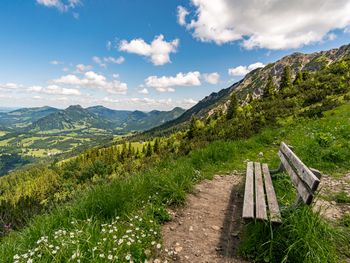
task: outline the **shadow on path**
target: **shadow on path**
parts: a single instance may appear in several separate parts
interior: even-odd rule
[[[230,198],[229,202],[225,211],[225,216],[222,228],[220,239],[218,246],[220,249],[219,254],[228,260],[230,259],[237,258],[238,248],[240,240],[239,236],[241,231],[243,222],[242,218],[243,196],[243,182],[238,185],[233,187],[231,191]]]

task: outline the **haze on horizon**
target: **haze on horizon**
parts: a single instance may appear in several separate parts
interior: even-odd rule
[[[311,52],[329,49],[350,43],[350,0],[294,1],[272,0],[253,1],[223,0],[183,0],[174,2],[157,0],[145,1],[139,0],[127,1],[45,0],[32,0],[26,1],[15,0],[2,2],[0,6],[0,20],[3,26],[0,31],[0,107],[35,107],[47,105],[60,108],[78,104],[84,107],[100,105],[113,109],[142,110],[169,110],[175,107],[189,108],[212,92],[216,92],[233,84],[250,71],[267,64],[293,52]]]

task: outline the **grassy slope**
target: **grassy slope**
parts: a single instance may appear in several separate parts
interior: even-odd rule
[[[14,232],[2,240],[0,247],[0,257],[3,262],[12,262],[15,254],[26,254],[27,258],[37,259],[40,253],[42,262],[58,262],[67,261],[77,253],[83,262],[106,262],[109,255],[116,262],[128,261],[129,255],[136,261],[143,260],[151,253],[157,253],[156,243],[161,242],[159,231],[160,224],[169,217],[164,209],[170,205],[176,205],[183,204],[187,192],[191,191],[193,185],[202,179],[209,178],[215,173],[237,170],[244,171],[246,159],[268,162],[272,168],[278,164],[277,150],[282,140],[294,146],[296,152],[306,164],[334,176],[340,176],[349,170],[348,162],[350,155],[350,103],[328,113],[325,118],[314,120],[302,120],[294,124],[287,124],[283,127],[278,129],[266,129],[261,133],[247,140],[241,140],[230,142],[215,142],[203,149],[197,150],[187,156],[176,159],[162,161],[159,165],[147,171],[97,187],[88,191],[78,199],[68,205],[59,207],[50,214],[36,217],[27,228],[20,232]],[[317,238],[321,242],[331,243],[329,261],[336,261],[334,246],[329,236],[319,233],[312,238]],[[279,197],[283,202],[286,185],[277,182],[276,186]],[[319,253],[318,246],[311,248],[311,259],[316,259]],[[270,252],[265,259],[271,260],[271,256],[280,256],[273,253],[276,246],[269,246]],[[252,253],[252,247],[247,247],[245,253]],[[296,221],[304,213],[312,213],[308,211],[294,217]],[[322,224],[326,224],[322,231],[329,226],[321,220]],[[263,157],[258,157],[260,152],[264,152]],[[42,236],[44,241],[36,243]],[[67,244],[63,249],[61,243]],[[308,241],[315,242],[310,237]],[[116,223],[116,216],[120,216]],[[294,221],[289,220],[290,225]]]

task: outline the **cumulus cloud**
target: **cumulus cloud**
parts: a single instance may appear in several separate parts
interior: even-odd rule
[[[78,76],[71,74],[66,75],[52,81],[52,83],[57,84],[66,85],[70,85],[86,87],[97,88],[105,91],[112,94],[126,94],[128,89],[127,84],[115,79],[108,81],[105,76],[96,73],[92,71],[87,71],[89,72],[84,73],[84,78],[79,78]]]
[[[52,95],[70,95],[77,96],[81,95],[81,93],[78,89],[64,88],[57,85],[48,85],[47,87],[37,86],[32,86],[27,88],[27,91],[30,92],[42,93]]]
[[[214,73],[207,73],[203,74],[203,77],[206,82],[210,84],[216,84],[218,83],[220,79],[220,75],[216,72],[212,72]]]
[[[62,12],[65,12],[69,10],[69,9],[73,9],[77,6],[81,4],[82,4],[80,0],[36,0],[37,3],[46,7],[53,8],[55,8]]]
[[[186,8],[182,7],[183,6],[178,6],[177,9],[177,15],[178,23],[183,26],[187,25],[186,24],[186,17],[189,13]]]
[[[165,41],[163,34],[155,37],[153,41],[149,44],[144,41],[144,40],[140,38],[131,40],[130,42],[126,40],[122,40],[119,44],[119,50],[143,56],[149,58],[152,63],[157,66],[166,64],[171,62],[170,58],[170,54],[176,52],[179,45],[179,39],[176,39],[169,42]]]
[[[254,70],[258,68],[261,68],[265,66],[264,64],[260,62],[256,62],[256,63],[251,64],[248,66],[239,66],[232,68],[228,69],[228,74],[231,76],[243,76]]]
[[[200,72],[196,71],[192,72],[184,73],[179,73],[175,76],[164,76],[160,77],[154,76],[149,76],[149,77],[145,79],[145,86],[148,87],[155,88],[157,91],[162,92],[175,92],[174,87],[183,86],[200,86],[201,84],[200,78],[201,76]]]
[[[182,7],[178,7],[178,22],[186,27],[187,30],[191,31],[194,37],[204,42],[214,42],[218,45],[235,41],[241,41],[242,45],[248,49],[255,48],[280,49],[295,48],[324,40],[331,31],[335,29],[345,29],[350,23],[350,0],[340,0],[336,1],[330,0],[311,0],[307,1],[301,0],[290,1],[280,0],[244,1],[234,0],[190,0],[195,9],[194,14],[190,22],[186,23],[185,19],[187,14]]]

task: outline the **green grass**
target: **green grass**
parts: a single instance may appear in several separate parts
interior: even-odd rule
[[[339,191],[341,192],[337,192],[334,196],[334,200],[338,203],[350,203],[350,196],[344,191]]]
[[[348,164],[350,144],[350,105],[348,104],[328,113],[323,119],[309,120],[300,120],[295,124],[291,122],[280,129],[266,129],[259,134],[247,140],[240,140],[229,142],[218,141],[210,144],[204,148],[192,152],[187,156],[163,160],[152,168],[100,185],[85,191],[83,195],[66,205],[57,206],[50,214],[38,216],[22,231],[14,231],[2,240],[0,246],[0,258],[5,262],[12,262],[15,255],[22,255],[34,252],[33,258],[41,254],[41,262],[66,262],[79,251],[81,262],[106,262],[110,254],[115,262],[127,262],[128,254],[136,262],[142,262],[146,258],[158,253],[157,244],[162,242],[159,232],[161,224],[170,218],[165,208],[184,204],[187,193],[192,191],[193,186],[203,179],[210,178],[216,173],[238,170],[244,172],[247,160],[267,162],[271,168],[277,167],[278,163],[277,151],[281,140],[293,145],[296,153],[308,165],[335,176],[339,176],[349,169]],[[286,175],[281,174],[273,179],[279,201],[282,206],[283,222],[281,226],[272,228],[269,224],[247,224],[240,253],[248,257],[259,261],[284,262],[336,262],[342,256],[338,249],[347,250],[338,244],[345,244],[344,237],[337,227],[331,225],[308,207],[289,209],[294,197],[290,181]],[[116,226],[116,230],[108,235],[103,230],[104,224]],[[115,247],[114,234],[117,240],[122,239],[130,244]],[[55,238],[57,231],[73,233],[73,237],[66,235]],[[39,239],[49,240],[44,244],[37,244]],[[139,224],[134,222],[136,216],[143,221]],[[58,243],[62,242],[68,244],[63,249]],[[145,237],[139,234],[135,231],[144,231]],[[129,228],[132,232],[126,233]],[[121,217],[115,222],[117,216]],[[20,262],[24,262],[23,256]],[[263,156],[258,155],[262,152]]]

